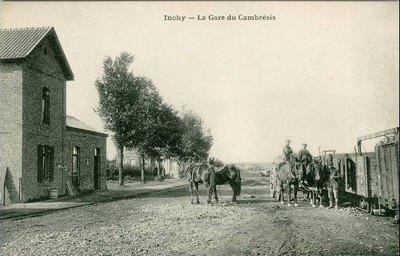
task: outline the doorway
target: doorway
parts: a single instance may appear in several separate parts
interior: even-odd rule
[[[94,189],[96,190],[100,189],[100,148],[95,148],[94,153]]]

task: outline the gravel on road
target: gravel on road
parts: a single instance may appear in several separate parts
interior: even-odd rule
[[[188,188],[182,188],[136,198],[70,209],[42,216],[17,220],[1,220],[2,255],[399,255],[399,226],[392,223],[392,219],[372,216],[346,207],[336,210],[324,208],[313,208],[306,202],[301,201],[299,208],[282,205],[270,196],[268,178],[254,172],[245,172],[243,176],[242,194],[236,204],[229,202],[233,192],[227,184],[217,187],[220,199],[218,204],[209,205],[205,203],[207,191],[200,184],[201,204],[190,204],[190,196]]]

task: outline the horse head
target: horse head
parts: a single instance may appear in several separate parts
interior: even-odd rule
[[[308,165],[310,168],[310,177],[316,182],[323,182],[325,174],[324,167],[321,162],[317,159],[315,159]]]
[[[313,166],[314,172],[314,177],[315,181],[319,181],[321,180],[322,170],[322,165],[318,162],[315,161],[310,164]]]
[[[300,162],[296,161],[292,164],[291,165],[291,171],[295,178],[301,178],[302,172],[302,164]]]

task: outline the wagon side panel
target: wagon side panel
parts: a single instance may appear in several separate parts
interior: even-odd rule
[[[394,209],[399,205],[399,170],[398,147],[398,143],[389,143],[387,144],[377,145],[378,164],[379,182],[379,194],[381,198],[381,203],[385,206]]]
[[[370,197],[369,196],[368,176],[368,172],[367,157],[365,156],[358,156],[357,158],[356,165],[357,173],[356,171],[357,194],[366,198]]]
[[[384,199],[387,198],[387,190],[388,192],[387,185],[386,173],[385,168],[386,170],[385,163],[386,159],[385,158],[384,149],[381,145],[377,147],[377,150],[379,162],[379,166],[378,170],[379,174],[379,193],[380,199],[383,201],[380,203],[384,204]]]
[[[368,191],[369,197],[374,198],[378,198],[379,191],[378,186],[378,177],[377,164],[377,160],[376,153],[374,152],[369,152],[364,154],[366,158],[367,176],[367,181]]]
[[[399,158],[398,149],[398,144],[394,144],[394,145],[391,150],[391,162],[392,166],[391,167],[393,186],[393,193],[394,197],[397,207],[399,206],[399,161],[398,156]]]

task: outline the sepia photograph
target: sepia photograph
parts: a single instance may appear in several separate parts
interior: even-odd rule
[[[144,255],[155,256],[234,255],[400,255],[399,238],[399,1],[48,1],[4,1],[0,6],[0,255]]]

